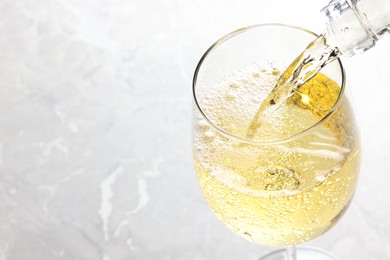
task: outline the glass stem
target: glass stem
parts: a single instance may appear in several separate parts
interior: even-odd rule
[[[297,260],[296,247],[297,246],[289,246],[291,247],[287,247],[286,250],[287,260]]]

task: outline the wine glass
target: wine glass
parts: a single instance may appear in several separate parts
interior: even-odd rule
[[[337,60],[324,67],[320,74],[304,85],[278,109],[264,119],[255,136],[247,137],[248,129],[261,103],[276,84],[278,78],[283,71],[305,48],[317,35],[305,29],[281,24],[264,24],[239,29],[225,36],[212,45],[202,57],[196,69],[193,82],[194,107],[193,120],[193,159],[198,180],[209,205],[221,221],[233,232],[255,243],[268,246],[286,247],[260,258],[264,260],[292,259],[328,260],[337,258],[321,250],[294,246],[320,236],[335,225],[349,206],[355,189],[359,168],[359,141],[357,129],[350,105],[344,92],[345,74],[341,61]]]

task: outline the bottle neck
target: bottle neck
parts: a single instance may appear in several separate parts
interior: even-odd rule
[[[332,0],[329,5],[322,9],[321,13],[325,15],[326,19],[326,28],[325,35],[328,45],[336,47],[343,56],[350,57],[363,52],[374,46],[376,41],[382,36],[386,34],[390,31],[390,3],[384,3],[389,1],[387,0]]]

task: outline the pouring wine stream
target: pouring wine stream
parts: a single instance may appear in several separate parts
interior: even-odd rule
[[[261,126],[261,123],[263,119],[269,116],[275,111],[290,97],[299,90],[302,85],[311,79],[327,64],[336,59],[339,55],[337,48],[331,47],[326,43],[326,36],[323,34],[308,45],[304,51],[290,64],[281,76],[273,90],[261,104],[248,129],[246,134],[246,138],[253,139]]]

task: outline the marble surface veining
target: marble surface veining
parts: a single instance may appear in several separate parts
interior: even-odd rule
[[[320,32],[324,27],[317,11],[328,2],[287,1],[163,0],[0,0],[0,260],[50,260],[55,259],[78,260],[212,260],[255,259],[273,249],[252,244],[230,233],[210,211],[198,187],[191,162],[191,77],[197,61],[209,45],[224,34],[245,25],[268,22],[282,22],[302,26]],[[342,259],[367,260],[390,260],[390,154],[387,149],[390,145],[388,113],[390,50],[390,39],[385,39],[368,53],[345,62],[349,79],[348,88],[353,91],[356,115],[361,127],[363,143],[363,161],[359,187],[351,207],[340,223],[327,234],[307,244],[327,249]]]

